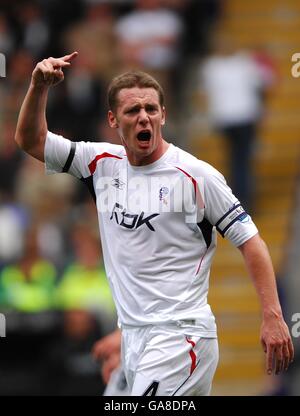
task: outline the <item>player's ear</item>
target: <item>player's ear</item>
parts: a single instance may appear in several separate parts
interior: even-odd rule
[[[166,110],[164,106],[162,108],[162,117],[161,124],[162,126],[165,125],[166,117]]]
[[[113,112],[110,109],[108,112],[108,121],[111,128],[116,128],[120,127],[118,125],[117,119]]]

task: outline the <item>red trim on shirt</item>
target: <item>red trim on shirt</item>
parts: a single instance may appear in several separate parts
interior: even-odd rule
[[[111,157],[113,158],[122,159],[122,157],[118,157],[120,156],[110,154],[110,153],[105,152],[101,154],[96,156],[93,161],[89,163],[88,167],[90,171],[91,175],[93,175],[96,169],[97,164],[98,160],[99,160],[103,158]]]
[[[195,342],[194,342],[186,337],[186,341],[192,345],[192,348],[189,352],[191,359],[192,363],[191,364],[190,375],[192,374],[196,367],[196,355],[193,349],[195,346]]]
[[[202,257],[201,258],[197,269],[196,276],[198,274],[202,264],[202,262],[204,258],[208,251],[208,248]]]
[[[197,203],[199,208],[203,208],[205,207],[204,203],[202,199],[202,197],[198,189],[197,182],[191,175],[182,169],[176,166],[175,167],[188,177],[192,182],[194,188],[196,200]]]

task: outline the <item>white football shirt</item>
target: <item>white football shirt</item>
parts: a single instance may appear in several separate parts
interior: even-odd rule
[[[128,161],[123,146],[106,143],[82,142],[75,143],[48,131],[45,148],[46,173],[52,173],[66,171],[87,183],[96,200],[104,261],[107,275],[114,298],[121,326],[137,326],[175,323],[184,327],[192,326],[197,334],[204,337],[216,337],[215,319],[207,302],[210,268],[216,245],[216,230],[229,239],[235,246],[239,246],[257,233],[257,228],[226,184],[223,176],[213,167],[171,144],[159,160],[145,166],[132,166]]]

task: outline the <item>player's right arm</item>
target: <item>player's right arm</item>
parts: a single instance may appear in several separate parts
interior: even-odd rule
[[[49,87],[56,85],[64,79],[63,68],[70,66],[73,59],[77,56],[77,51],[60,58],[51,58],[45,59],[37,64],[32,74],[30,85],[20,110],[15,135],[15,140],[22,149],[32,156],[44,162],[44,150],[47,133],[46,109]]]

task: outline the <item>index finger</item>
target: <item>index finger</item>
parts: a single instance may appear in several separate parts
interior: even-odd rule
[[[269,375],[271,374],[273,369],[274,355],[274,346],[270,345],[268,345],[267,348],[267,355],[266,359],[267,363],[267,372]]]
[[[58,58],[66,62],[70,62],[77,57],[78,53],[79,52],[75,51],[73,53],[66,55],[60,58]]]

